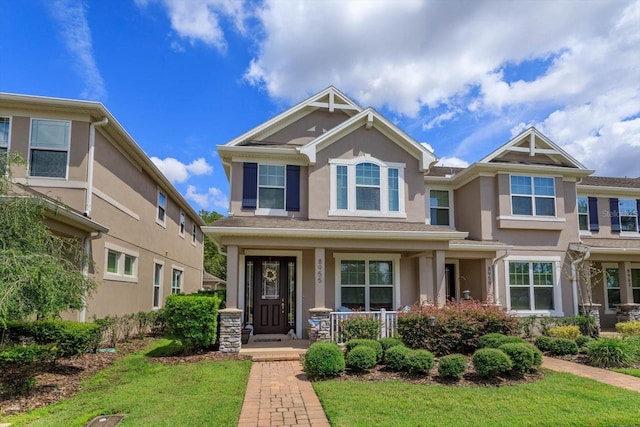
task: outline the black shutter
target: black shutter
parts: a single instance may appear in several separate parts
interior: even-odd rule
[[[255,209],[257,205],[257,163],[244,163],[243,168],[243,190],[242,209]]]
[[[588,197],[588,201],[589,223],[589,231],[599,231],[598,209],[597,202],[597,197]]]
[[[286,211],[300,211],[300,166],[294,165],[286,165]]]
[[[610,205],[610,209],[609,214],[611,221],[611,232],[620,232],[619,209],[619,205],[618,198],[610,198],[609,201]]]

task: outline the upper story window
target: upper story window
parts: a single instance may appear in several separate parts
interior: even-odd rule
[[[637,204],[636,200],[632,199],[619,199],[619,206],[618,213],[619,211],[620,230],[623,232],[638,232],[638,211]]]
[[[588,197],[578,197],[578,222],[580,231],[589,231],[589,214]]]
[[[192,225],[192,244],[194,244],[196,243],[197,235],[197,226],[194,222]]]
[[[271,165],[259,164],[258,191],[258,209],[268,209],[285,210],[285,165]]]
[[[67,121],[51,120],[33,119],[31,123],[30,153],[29,156],[29,175],[32,177],[67,178],[68,154],[70,143],[70,135],[71,123]]]
[[[179,221],[180,219],[179,230],[179,235],[183,237],[185,232],[185,223],[186,219],[185,214],[183,211],[180,211],[180,216]]]
[[[539,216],[555,216],[555,181],[553,177],[537,177],[512,175],[510,178],[510,183],[512,207],[512,215]]]
[[[450,190],[441,190],[431,189],[429,192],[429,208],[428,206],[429,219],[428,223],[432,225],[449,226],[453,226],[452,215],[452,199]]]
[[[156,222],[162,225],[165,225],[167,200],[166,195],[160,190],[158,190],[157,195],[157,213]]]
[[[0,154],[4,154],[8,151],[9,145],[9,141],[10,119],[7,117],[0,117]]]
[[[406,217],[404,210],[404,164],[386,163],[367,156],[363,158],[348,160],[335,159],[330,161],[331,169],[331,206],[329,215],[376,216]]]
[[[243,163],[243,190],[242,209],[255,209],[256,215],[287,215],[287,212],[300,211],[300,166],[294,165]]]

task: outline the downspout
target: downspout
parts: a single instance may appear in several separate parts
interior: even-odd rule
[[[581,256],[571,262],[572,286],[574,306],[574,315],[578,315],[579,311],[578,302],[578,285],[576,265],[580,262],[587,261],[590,257],[591,253],[588,247],[581,247],[585,249],[584,250]]]
[[[103,232],[99,231],[97,235],[94,236],[90,235],[84,238],[84,254],[85,260],[89,259],[91,252],[91,241],[101,238],[103,236]],[[83,307],[79,315],[79,322],[86,322],[86,302],[87,294],[82,296],[83,303]],[[87,279],[89,278],[89,264],[85,261],[83,266],[82,271],[83,276]]]
[[[492,263],[493,271],[494,296],[494,304],[499,305],[499,297],[498,274],[498,268],[497,263],[507,257],[511,253],[511,248],[507,248],[502,256],[494,259]]]
[[[108,118],[104,117],[101,121],[93,122],[90,125],[89,143],[88,152],[87,181],[86,199],[85,204],[84,216],[91,217],[92,203],[93,180],[95,143],[95,126],[105,126],[108,122]]]

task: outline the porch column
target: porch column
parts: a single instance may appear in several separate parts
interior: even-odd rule
[[[495,300],[494,289],[493,267],[492,263],[492,259],[486,258],[481,260],[481,271],[483,272],[481,285],[482,283],[481,294],[481,300],[489,304],[493,304]]]
[[[238,264],[238,255],[239,253],[238,246],[227,246],[227,279],[226,302],[226,308],[238,308],[238,287],[242,285],[239,283],[238,274],[239,269]]]
[[[619,262],[618,265],[620,292],[621,293],[620,298],[622,304],[633,303],[633,295],[631,286],[632,284],[631,271],[631,267],[629,262]]]
[[[419,300],[420,304],[428,303],[431,304],[435,302],[433,284],[432,279],[434,275],[433,270],[433,258],[422,256],[418,258],[419,272]]]
[[[435,295],[435,303],[439,306],[443,306],[446,302],[446,290],[445,267],[445,252],[439,250],[433,252],[433,280]]]
[[[326,268],[325,263],[325,248],[315,248],[315,274],[314,276],[315,288],[314,307],[319,308],[325,308],[326,304],[325,285],[325,272]]]

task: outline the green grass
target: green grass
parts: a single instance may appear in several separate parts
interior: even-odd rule
[[[617,369],[613,369],[613,371],[617,372],[636,377],[640,378],[640,369],[628,368],[615,368]]]
[[[640,426],[640,393],[625,390],[568,374],[550,372],[539,382],[515,386],[495,387],[452,387],[436,385],[419,385],[393,381],[377,383],[342,381],[330,381],[314,382],[314,387],[333,427],[347,426],[351,427],[376,425],[385,426],[555,426]]]
[[[156,352],[168,346],[168,340],[160,340],[142,352],[133,354],[119,360],[110,368],[99,373],[84,383],[82,391],[72,398],[44,408],[40,408],[25,414],[3,418],[2,422],[10,422],[17,426],[83,426],[95,416],[116,413],[128,414],[122,426],[203,426],[207,425],[226,426],[237,426],[250,368],[250,361],[208,361],[170,365],[148,362],[147,352]]]

